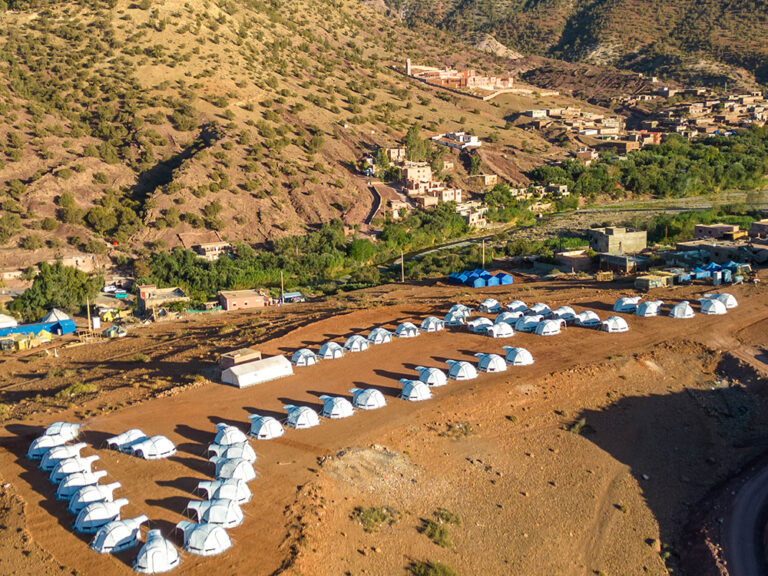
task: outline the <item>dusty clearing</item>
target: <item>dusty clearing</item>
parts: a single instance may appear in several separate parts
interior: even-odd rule
[[[691,320],[628,317],[630,333],[613,335],[571,327],[555,338],[520,334],[504,341],[449,330],[377,346],[366,352],[296,370],[295,376],[241,391],[191,378],[207,371],[218,352],[255,341],[266,354],[285,353],[381,325],[392,328],[400,321],[445,311],[454,300],[474,305],[490,294],[505,302],[513,299],[594,309],[604,318],[620,293],[602,286],[555,282],[471,291],[465,288],[389,286],[350,295],[349,300],[230,316],[217,315],[159,325],[120,342],[62,350],[59,359],[6,360],[3,367],[6,403],[24,401],[23,420],[7,421],[0,455],[2,478],[9,486],[5,504],[3,533],[22,528],[34,553],[10,552],[21,546],[19,538],[1,538],[2,573],[128,574],[136,550],[114,557],[97,556],[70,528],[72,520],[43,473],[23,456],[30,441],[48,421],[83,416],[87,451],[102,456],[96,466],[123,484],[119,495],[131,500],[124,517],[145,513],[167,534],[179,520],[197,482],[211,477],[213,469],[203,456],[218,421],[246,426],[250,412],[282,416],[284,403],[320,406],[319,394],[346,394],[351,387],[376,386],[386,394],[388,407],[303,431],[289,430],[282,439],[254,444],[259,456],[253,501],[245,506],[246,523],[230,532],[236,545],[223,556],[205,559],[184,554],[183,574],[202,574],[404,574],[412,561],[440,561],[462,574],[573,575],[666,574],[665,562],[677,568],[676,541],[692,510],[708,491],[765,448],[756,439],[768,432],[768,418],[764,407],[768,309],[765,287],[732,287],[741,305],[724,317],[697,316]],[[399,377],[412,376],[416,365],[443,366],[447,358],[474,360],[474,352],[499,352],[504,345],[524,346],[534,354],[536,364],[438,388],[430,402],[410,403],[397,399]],[[100,449],[104,438],[136,426],[151,434],[165,434],[178,444],[179,454],[166,461],[146,462]],[[76,380],[98,382],[101,391],[68,408],[51,393]],[[395,518],[366,533],[354,510],[368,507],[395,509]],[[666,301],[695,300],[707,287],[674,288],[657,295]],[[441,547],[423,533],[430,520],[442,527]],[[447,522],[439,508],[458,516]],[[134,361],[135,354],[147,354],[147,362]]]

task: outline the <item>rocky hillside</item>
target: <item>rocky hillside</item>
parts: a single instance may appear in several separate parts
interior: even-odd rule
[[[438,93],[393,71],[389,66],[410,56],[424,62],[455,64],[481,54],[490,70],[504,70],[505,59],[473,50],[438,30],[412,30],[353,0],[276,0],[214,1],[93,0],[42,5],[15,4],[0,15],[0,268],[27,264],[77,250],[121,256],[178,244],[178,234],[209,229],[228,239],[255,242],[301,232],[315,224],[338,217],[351,226],[364,221],[374,203],[366,182],[355,170],[356,161],[371,145],[396,143],[414,123],[428,130],[472,129],[482,136],[504,129],[504,114],[487,103]],[[501,145],[520,147],[524,133],[515,129],[503,131]],[[536,147],[528,143],[522,156],[535,157]]]
[[[411,24],[425,22],[470,36],[478,32],[491,34],[511,48],[526,53],[599,64],[608,64],[689,81],[722,85],[728,81],[768,81],[768,45],[764,40],[768,27],[768,2],[763,0],[433,0],[389,0],[391,14]]]

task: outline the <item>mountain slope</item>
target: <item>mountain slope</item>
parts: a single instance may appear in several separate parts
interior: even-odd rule
[[[515,50],[569,60],[585,60],[592,63],[617,65],[655,74],[661,73],[683,79],[722,84],[734,71],[720,68],[718,64],[747,71],[761,81],[768,81],[768,46],[764,41],[768,26],[768,2],[764,0],[418,0],[390,0],[395,12],[409,23],[426,22],[469,35],[478,32],[488,33]]]

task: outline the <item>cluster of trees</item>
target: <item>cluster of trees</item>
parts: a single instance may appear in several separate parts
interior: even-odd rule
[[[754,210],[738,205],[728,205],[707,210],[697,210],[687,211],[675,214],[661,214],[645,221],[633,221],[629,224],[648,231],[648,242],[657,243],[682,241],[692,239],[694,234],[694,229],[697,224],[710,224],[718,222],[729,224],[738,225],[743,229],[748,229],[752,223],[762,217],[759,210]]]
[[[104,283],[103,277],[90,275],[71,267],[63,266],[60,261],[53,264],[41,263],[39,271],[34,278],[32,286],[10,303],[9,309],[23,318],[27,321],[35,321],[40,319],[52,308],[58,308],[71,313],[79,312],[86,303],[87,299],[93,299],[100,291]]]
[[[573,193],[592,199],[605,195],[617,198],[630,194],[649,195],[660,197],[679,197],[718,192],[729,189],[754,190],[764,185],[764,177],[768,170],[768,128],[755,126],[731,136],[711,136],[703,140],[691,141],[676,135],[669,136],[662,144],[631,152],[625,158],[606,157],[588,167],[574,161],[567,161],[559,166],[540,166],[529,172],[532,180],[545,184],[551,182],[567,184]]]
[[[334,292],[340,284],[349,289],[378,284],[382,279],[380,267],[398,256],[401,250],[407,252],[421,249],[467,234],[467,225],[450,204],[445,204],[428,213],[412,213],[403,220],[386,222],[378,243],[364,238],[348,238],[341,220],[334,220],[307,234],[291,236],[275,240],[267,250],[257,252],[245,244],[239,244],[231,258],[222,258],[215,262],[204,262],[192,252],[177,248],[172,251],[155,253],[148,260],[136,262],[136,274],[139,283],[153,283],[163,286],[179,285],[184,288],[193,299],[202,300],[214,297],[218,290],[249,288],[255,286],[279,287],[283,271],[286,287],[310,287],[323,292]]]

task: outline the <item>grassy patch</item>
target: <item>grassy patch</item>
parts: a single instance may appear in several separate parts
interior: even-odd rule
[[[472,426],[470,422],[463,421],[455,423],[448,424],[446,430],[437,434],[441,437],[447,437],[456,439],[469,436],[472,432]]]
[[[414,576],[457,576],[456,572],[448,566],[440,563],[426,562],[418,561],[420,562],[413,562],[409,567],[410,573]]]
[[[569,425],[566,429],[570,432],[577,434],[584,435],[592,433],[596,430],[586,423],[586,418],[582,418]]]
[[[86,394],[98,392],[99,388],[97,384],[93,383],[88,383],[76,382],[64,388],[56,393],[55,397],[59,399],[67,399],[72,398]]]
[[[460,517],[447,509],[443,508],[439,508],[433,513],[438,522],[445,524],[458,525],[460,524]]]
[[[70,377],[74,376],[77,372],[73,369],[69,369],[60,368],[54,369],[47,371],[46,378],[66,377]]]
[[[150,360],[149,356],[143,353],[139,353],[135,355],[132,358],[134,362],[143,363],[148,363]]]
[[[442,547],[450,547],[451,545],[448,528],[444,525],[431,519],[422,519],[422,523],[420,528],[420,532],[425,535],[436,544]]]
[[[352,514],[352,519],[357,520],[366,532],[375,532],[383,525],[393,525],[400,519],[401,513],[397,510],[388,506],[372,507],[368,508],[356,507]]]

